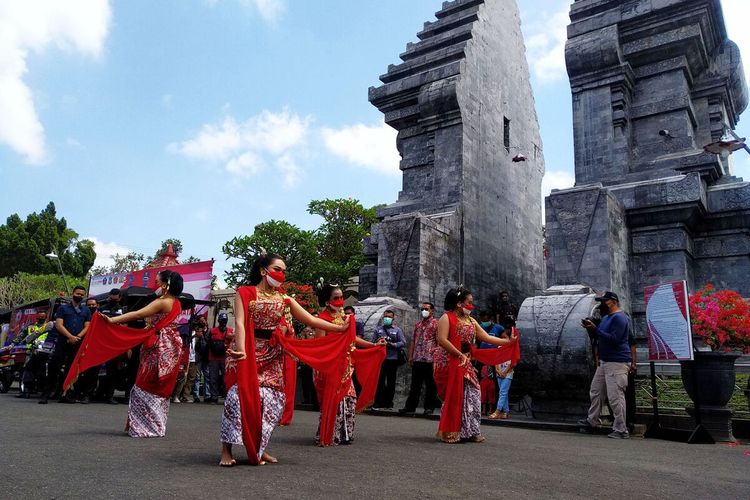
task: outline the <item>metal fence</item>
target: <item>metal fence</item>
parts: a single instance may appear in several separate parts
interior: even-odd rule
[[[656,380],[656,388],[659,412],[664,414],[687,415],[685,408],[693,404],[684,389],[679,372],[679,364],[677,372],[673,369],[674,365],[661,365],[661,370],[657,369]],[[637,408],[639,413],[651,413],[653,396],[648,363],[639,364],[639,373],[636,377],[635,383]],[[742,370],[737,374],[734,393],[728,405],[734,412],[734,418],[750,419],[750,413],[748,409],[748,402],[744,392],[748,387],[748,374]]]

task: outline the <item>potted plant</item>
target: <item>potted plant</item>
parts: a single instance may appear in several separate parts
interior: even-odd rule
[[[731,398],[735,388],[735,360],[743,353],[750,353],[750,302],[732,290],[717,290],[709,284],[689,297],[691,324],[694,337],[711,350],[699,350],[695,352],[695,361],[681,361],[682,380],[686,391],[691,399],[695,402],[697,397],[704,423],[716,440],[733,440],[731,433],[731,412],[726,405]]]

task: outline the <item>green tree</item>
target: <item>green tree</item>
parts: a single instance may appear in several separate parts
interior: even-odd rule
[[[223,246],[223,252],[230,258],[238,259],[226,273],[227,285],[235,287],[248,282],[250,271],[256,256],[260,254],[262,248],[270,253],[274,253],[282,256],[287,266],[287,279],[301,283],[312,283],[316,278],[316,271],[318,267],[318,255],[316,247],[317,240],[312,232],[303,230],[285,221],[273,220],[256,225],[252,235],[235,237]]]
[[[24,221],[18,214],[13,214],[7,218],[5,225],[0,226],[0,277],[9,277],[21,272],[33,274],[59,274],[58,262],[46,258],[45,255],[51,252],[57,253],[66,275],[83,278],[92,266],[96,257],[92,241],[86,240],[78,240],[78,233],[68,227],[65,217],[58,219],[54,203],[50,202],[40,213],[30,213]]]
[[[226,274],[228,285],[233,286],[247,282],[253,261],[260,252],[261,247],[284,257],[288,270],[286,279],[303,284],[313,284],[322,276],[328,282],[346,283],[357,274],[365,262],[362,252],[363,238],[369,234],[371,225],[376,222],[376,207],[365,209],[358,200],[350,199],[312,200],[308,207],[308,213],[323,217],[323,224],[314,231],[306,231],[284,221],[273,220],[257,225],[252,235],[236,237],[224,245],[223,250],[227,257],[239,259]]]
[[[154,255],[145,260],[146,264],[155,260],[163,253],[166,251],[168,245],[172,244],[174,252],[178,257],[181,263],[186,263],[197,262],[201,260],[196,257],[192,256],[188,256],[187,258],[179,258],[182,253],[183,249],[183,245],[180,239],[174,238],[169,238],[163,241],[162,241],[161,245]]]
[[[22,272],[10,277],[0,277],[0,308],[12,308],[19,305],[31,302],[55,297],[61,294],[66,295],[66,290],[62,277],[59,273],[53,274],[34,275]],[[79,285],[88,287],[88,280],[84,278],[68,277],[68,286],[72,292],[73,287]]]
[[[357,200],[349,198],[347,199],[337,199],[313,200],[308,204],[308,213],[323,217],[323,223],[315,232],[320,258],[317,273],[328,281],[343,284],[348,282],[352,276],[357,275],[361,267],[366,263],[362,251],[363,239],[370,234],[370,228],[376,221],[376,207],[367,209]]]
[[[91,269],[90,274],[93,276],[134,271],[144,268],[147,260],[143,254],[132,251],[124,255],[116,254],[112,256],[113,264],[110,266],[100,266]]]

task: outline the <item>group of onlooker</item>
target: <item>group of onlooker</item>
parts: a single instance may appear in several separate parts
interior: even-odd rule
[[[228,326],[228,315],[224,311],[218,314],[216,327],[209,329],[205,316],[196,316],[186,327],[186,333],[183,337],[183,350],[180,362],[180,372],[172,397],[172,403],[194,403],[201,402],[201,395],[204,402],[218,404],[221,397],[226,396],[226,389],[224,385],[224,373],[226,350],[234,336],[234,329]]]

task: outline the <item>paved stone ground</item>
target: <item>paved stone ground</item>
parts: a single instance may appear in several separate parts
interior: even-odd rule
[[[282,463],[257,467],[247,466],[242,447],[236,451],[241,464],[231,469],[218,468],[220,406],[191,404],[172,405],[167,438],[146,440],[130,439],[121,432],[126,415],[126,406],[39,404],[34,400],[18,400],[11,394],[0,395],[0,470],[2,498],[392,498],[478,498],[483,497],[534,498],[748,498],[750,487],[750,446],[694,445],[639,439],[620,441],[598,436],[493,426],[483,426],[488,441],[482,444],[444,445],[433,438],[437,423],[426,419],[359,415],[354,445],[323,449],[311,445],[317,421],[317,413],[299,411],[292,426],[276,431],[270,450]]]

